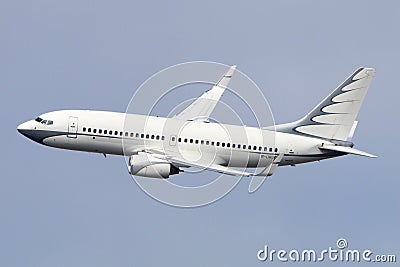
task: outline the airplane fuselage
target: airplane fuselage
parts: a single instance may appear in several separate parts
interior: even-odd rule
[[[123,155],[128,156],[144,150],[152,150],[161,151],[169,155],[178,155],[190,161],[206,160],[225,166],[245,168],[262,167],[267,165],[277,154],[284,153],[283,158],[279,165],[292,165],[344,155],[345,153],[330,151],[322,151],[319,147],[324,144],[333,144],[324,139],[280,132],[269,129],[226,124],[209,123],[193,121],[183,121],[178,119],[103,111],[77,110],[64,110],[45,113],[36,120],[27,121],[18,127],[18,131],[29,138],[44,145],[57,148],[106,154]]]
[[[356,117],[375,73],[374,68],[359,68],[321,102],[302,118],[289,123],[261,128],[219,123],[210,123],[212,113],[228,85],[237,66],[231,66],[220,80],[183,110],[171,118],[102,111],[76,110],[65,110],[46,113],[35,119],[26,122],[18,126],[18,132],[37,142],[48,146],[65,149],[106,154],[124,155],[128,157],[128,171],[131,175],[158,178],[167,178],[188,168],[196,168],[236,176],[272,176],[278,166],[300,164],[350,154],[374,158],[375,155],[354,148],[350,140],[357,125]],[[235,168],[259,168],[254,171],[239,170]]]

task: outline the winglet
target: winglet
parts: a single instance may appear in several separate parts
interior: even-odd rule
[[[236,65],[232,65],[228,70],[221,78],[213,87],[198,98],[186,108],[181,112],[174,117],[181,120],[187,120],[208,121],[210,116],[218,102],[228,85],[231,79],[236,68]]]
[[[281,161],[283,159],[284,153],[281,153],[275,157],[275,159],[260,172],[258,173],[254,173],[249,185],[248,190],[249,193],[253,193],[260,188],[260,187],[267,177],[273,175],[273,174]]]
[[[228,71],[224,76],[232,76],[234,71],[236,70],[237,65],[232,65]]]

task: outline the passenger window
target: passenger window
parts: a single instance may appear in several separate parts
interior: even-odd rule
[[[146,139],[149,139],[149,134],[146,134]]]
[[[160,138],[160,136],[158,134],[156,137],[156,140],[159,140]]]
[[[112,135],[112,130],[109,130],[109,135]]]
[[[186,138],[185,137],[184,142],[187,143],[188,139]]]
[[[141,134],[141,138],[144,138],[144,134]]]
[[[267,151],[267,147],[264,147],[264,151]]]
[[[275,148],[275,152],[278,152],[278,148]]]
[[[235,148],[235,144],[232,144],[232,148]]]
[[[136,138],[139,138],[139,133],[136,133]]]
[[[243,145],[243,149],[246,149],[246,145]]]
[[[102,129],[99,129],[99,134],[102,134]]]
[[[173,141],[174,143],[176,139],[173,135],[171,138],[172,143]]]
[[[258,148],[260,152],[261,150],[262,152],[262,147],[261,146]]]
[[[119,135],[122,136],[123,134],[123,132],[120,132]]]
[[[230,147],[230,143],[227,143],[227,147]]]
[[[271,151],[273,150],[271,146],[269,149],[269,152],[273,152]]]
[[[83,132],[86,132],[86,127],[83,127]]]
[[[206,145],[210,145],[208,144],[210,143],[207,139],[206,144]]]
[[[193,139],[190,139],[190,143],[193,143]]]
[[[211,145],[214,146],[215,142],[214,144],[214,141],[211,141]]]
[[[216,142],[216,145],[219,146],[220,144],[220,142]]]
[[[128,136],[128,132],[125,132],[125,136]]]
[[[225,143],[223,141],[221,144],[222,147],[225,147]]]
[[[180,138],[178,138],[178,142],[181,142],[182,139]]]
[[[118,135],[118,131],[114,131],[114,135]]]
[[[255,146],[253,146],[253,150],[257,150],[257,147]]]
[[[130,133],[130,137],[134,137],[134,133]]]
[[[204,140],[201,140],[201,145],[204,145]]]
[[[199,140],[195,140],[195,144],[198,144],[199,142]]]
[[[96,133],[97,131],[97,129],[93,129],[93,133]]]
[[[240,149],[241,147],[240,143],[239,145],[238,143],[237,148]]]
[[[91,132],[91,128],[88,128],[88,132],[90,133]]]
[[[156,137],[153,135],[151,135],[151,139],[154,139]]]
[[[165,136],[162,136],[161,139],[164,140],[165,140]]]

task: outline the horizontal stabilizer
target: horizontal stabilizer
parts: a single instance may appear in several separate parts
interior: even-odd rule
[[[342,146],[336,145],[324,145],[320,147],[319,148],[323,150],[327,150],[341,152],[349,154],[351,154],[363,156],[374,158],[378,157],[369,153],[365,152],[349,147]]]

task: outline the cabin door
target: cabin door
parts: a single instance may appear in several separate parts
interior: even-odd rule
[[[68,132],[67,137],[72,138],[77,138],[78,120],[78,118],[76,117],[71,116],[69,117],[68,126]]]

